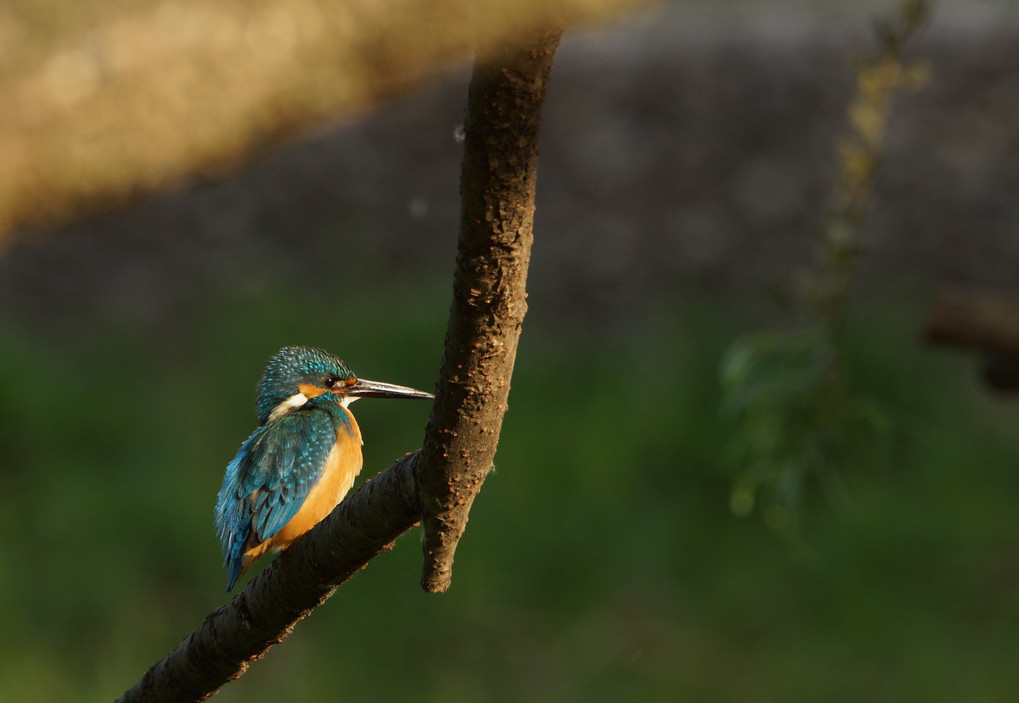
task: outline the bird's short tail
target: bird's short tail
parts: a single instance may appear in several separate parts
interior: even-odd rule
[[[241,576],[245,573],[250,562],[245,560],[245,547],[247,543],[247,538],[250,532],[250,528],[245,530],[243,535],[235,534],[229,546],[229,550],[224,559],[224,566],[227,568],[228,578],[227,592],[231,591]]]
[[[237,558],[231,559],[228,565],[228,584],[226,590],[228,592],[232,590],[238,580],[245,573],[246,568],[243,564],[243,555],[237,555]]]

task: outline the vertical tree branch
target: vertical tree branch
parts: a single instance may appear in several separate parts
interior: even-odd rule
[[[541,110],[553,58],[563,30],[535,31],[518,44],[477,59],[473,73],[465,125],[466,134],[461,179],[461,222],[454,292],[439,383],[418,468],[420,495],[424,511],[424,564],[420,583],[427,592],[445,591],[449,587],[454,552],[465,527],[471,505],[492,466],[508,398],[510,380],[526,305],[525,284],[531,249]]]

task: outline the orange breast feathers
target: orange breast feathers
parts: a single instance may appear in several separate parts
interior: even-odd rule
[[[249,543],[243,557],[243,565],[245,569],[268,551],[286,549],[298,538],[311,529],[330,513],[351,488],[362,467],[362,437],[358,426],[352,414],[344,408],[350,424],[341,426],[338,430],[336,442],[326,459],[323,471],[317,483],[312,487],[299,510],[276,534],[260,544]]]

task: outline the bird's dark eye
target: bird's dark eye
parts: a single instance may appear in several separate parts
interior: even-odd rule
[[[335,376],[330,376],[325,379],[324,385],[328,388],[332,388],[337,382],[338,380]]]

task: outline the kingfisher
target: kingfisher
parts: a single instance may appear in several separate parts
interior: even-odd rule
[[[269,359],[256,390],[256,410],[259,424],[227,466],[215,511],[215,521],[228,575],[229,592],[251,564],[267,552],[284,550],[328,515],[347,493],[362,467],[362,436],[348,405],[361,397],[390,398],[434,398],[431,394],[402,386],[357,378],[340,358],[319,349],[303,346],[285,346]]]

